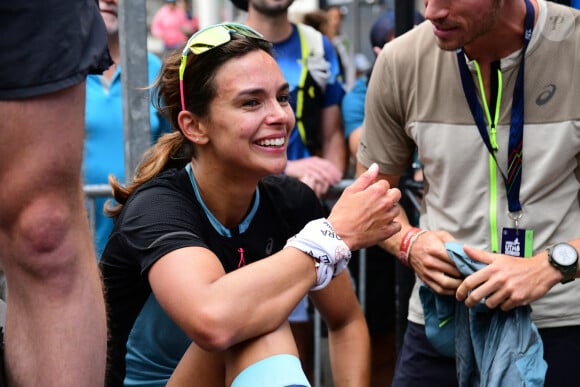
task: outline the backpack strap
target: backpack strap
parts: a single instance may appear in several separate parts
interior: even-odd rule
[[[309,141],[304,123],[304,114],[305,92],[309,92],[314,95],[314,91],[306,90],[305,84],[308,77],[308,57],[318,57],[324,60],[324,51],[322,33],[321,33],[312,27],[301,23],[296,24],[299,35],[301,48],[301,55],[302,69],[298,86],[296,109],[296,117],[297,127],[303,144],[307,145]]]
[[[302,54],[304,58],[311,56],[324,57],[324,51],[322,33],[310,26],[302,23],[296,23],[301,41],[301,45],[306,47],[306,53],[303,48]]]

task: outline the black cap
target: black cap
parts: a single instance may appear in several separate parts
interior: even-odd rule
[[[395,11],[390,9],[379,16],[373,24],[370,30],[370,42],[373,47],[383,47],[385,43],[389,40],[391,33],[394,37],[395,29]],[[415,11],[414,23],[417,25],[424,21],[424,17],[419,11]]]
[[[394,35],[395,29],[395,14],[393,10],[388,10],[379,16],[373,24],[370,30],[370,42],[373,47],[378,47],[382,48],[389,39],[389,35],[392,34]]]
[[[248,10],[248,1],[246,0],[231,0],[232,3],[239,9],[246,11]]]

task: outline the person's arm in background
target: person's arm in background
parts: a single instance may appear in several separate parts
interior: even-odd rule
[[[343,131],[342,119],[340,109],[340,105],[333,105],[323,109],[322,114],[322,132],[323,138],[322,153],[322,157],[330,161],[343,173],[345,172],[347,156]]]
[[[296,177],[309,186],[320,197],[327,193],[331,186],[340,182],[344,174],[346,166],[346,148],[345,141],[342,129],[342,120],[339,105],[335,105],[324,108],[321,113],[322,115],[322,125],[323,139],[322,152],[321,156],[314,156],[288,161],[285,172],[289,176]]]
[[[356,81],[354,85],[344,96],[341,103],[341,111],[344,128],[344,136],[347,143],[349,157],[353,159],[351,161],[355,167],[356,165],[356,157],[360,136],[361,129],[364,119],[365,100],[367,87],[367,76],[361,76]]]
[[[349,151],[351,154],[356,156],[356,153],[360,139],[360,137],[361,127],[359,127],[354,130],[351,133],[348,137],[348,145]]]
[[[371,363],[370,348],[370,338],[365,318],[357,298],[352,289],[353,285],[350,280],[349,273],[345,271],[331,281],[330,285],[319,291],[310,293],[310,297],[317,309],[321,314],[328,328],[330,361],[333,379],[333,386],[339,387],[360,386],[368,386],[370,382],[370,367]]]

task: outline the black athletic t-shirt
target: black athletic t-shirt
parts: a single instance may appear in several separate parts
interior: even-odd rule
[[[151,291],[147,276],[148,269],[159,259],[170,252],[184,247],[199,246],[208,248],[215,253],[220,260],[226,272],[235,271],[240,261],[240,247],[244,252],[244,261],[248,264],[273,254],[283,248],[288,238],[299,232],[307,222],[327,215],[320,202],[311,189],[296,179],[281,175],[266,177],[260,182],[251,207],[244,221],[234,229],[227,229],[217,222],[198,199],[190,176],[185,169],[172,169],[161,174],[137,189],[127,202],[118,218],[100,262],[106,293],[110,334],[107,386],[122,385],[125,372],[126,341],[134,323]]]

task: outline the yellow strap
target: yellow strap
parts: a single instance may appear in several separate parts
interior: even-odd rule
[[[303,115],[304,101],[304,88],[308,72],[307,61],[309,54],[309,49],[307,41],[304,36],[299,25],[297,25],[300,40],[301,48],[301,55],[302,69],[297,92],[296,115],[297,127],[303,144],[307,144],[306,131],[302,119]]]
[[[494,158],[491,154],[489,157],[489,165],[490,201],[489,205],[491,248],[492,252],[496,253],[500,251],[500,243],[497,225],[497,213],[498,209],[497,196],[497,172],[496,163]],[[490,142],[494,150],[498,150],[496,135],[497,124],[499,120],[499,116],[502,93],[502,75],[501,70],[497,70],[498,78],[498,90],[496,100],[496,107],[493,118],[490,113],[480,69],[478,62],[474,61],[480,89],[481,91],[482,104],[490,129]]]

